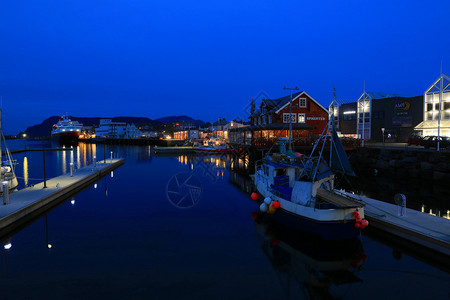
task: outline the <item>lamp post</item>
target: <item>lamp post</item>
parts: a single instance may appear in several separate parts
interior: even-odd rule
[[[384,138],[385,128],[381,128],[382,133],[382,137],[383,147],[384,145]]]
[[[45,161],[45,139],[43,142],[43,170],[44,184],[43,188],[47,188],[46,183],[46,176]]]
[[[3,204],[5,205],[9,204],[9,182],[5,180],[5,181],[2,182],[3,194]]]

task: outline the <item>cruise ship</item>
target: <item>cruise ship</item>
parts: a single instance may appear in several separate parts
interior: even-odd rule
[[[77,142],[80,135],[83,124],[82,124],[77,121],[73,121],[66,115],[61,117],[58,123],[54,124],[51,133],[52,138],[56,139],[61,143],[73,143]]]

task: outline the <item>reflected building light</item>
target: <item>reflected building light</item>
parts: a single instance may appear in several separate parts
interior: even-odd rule
[[[66,152],[64,149],[62,152],[61,158],[62,157],[61,161],[62,163],[62,174],[66,174],[67,170],[66,161]],[[62,147],[65,148],[65,146]]]
[[[96,144],[91,144],[92,150],[92,154],[95,158],[97,155],[97,153]]]
[[[95,183],[94,186],[95,190],[97,187],[97,183]]]
[[[77,167],[78,169],[81,168],[81,157],[80,150],[80,146],[77,146],[77,151],[76,149],[77,153]]]
[[[71,201],[71,205],[74,206],[75,204],[75,200],[73,198]]]
[[[111,178],[115,177],[114,176],[114,172],[112,170],[111,174]]]
[[[11,249],[12,245],[11,243],[8,243],[4,245],[4,249],[7,250]]]
[[[24,182],[25,187],[29,186],[28,185],[29,178],[28,169],[28,160],[26,156],[24,157],[23,166]]]

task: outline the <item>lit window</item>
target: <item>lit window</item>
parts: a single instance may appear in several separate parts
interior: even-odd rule
[[[298,116],[298,123],[305,123],[305,114],[303,113],[299,113]]]
[[[284,113],[283,116],[283,123],[289,123],[289,113]],[[296,123],[296,114],[292,114],[291,118],[291,122],[294,123]]]

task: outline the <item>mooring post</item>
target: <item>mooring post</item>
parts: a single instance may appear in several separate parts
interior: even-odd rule
[[[104,140],[104,148],[103,146],[104,150],[104,163],[106,163],[106,145]]]
[[[111,162],[112,164],[113,155],[113,151],[109,152],[111,153]]]
[[[94,154],[93,158],[94,164],[94,169],[96,166],[96,157]]]
[[[42,188],[47,188],[46,183],[46,176],[45,161],[45,139],[43,142],[43,171],[44,183],[44,187]]]
[[[4,181],[2,182],[3,192],[3,204],[5,205],[9,204],[9,194],[8,181]]]

